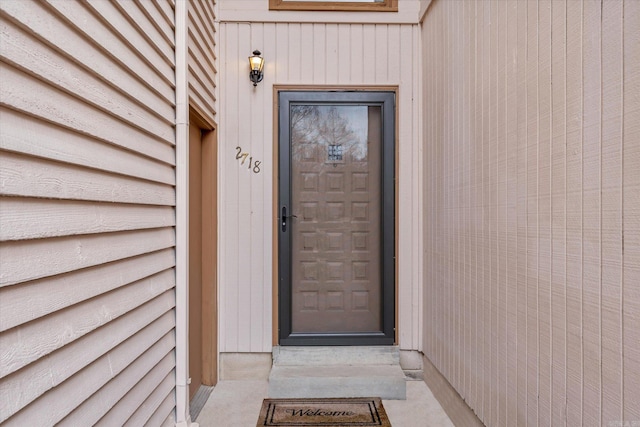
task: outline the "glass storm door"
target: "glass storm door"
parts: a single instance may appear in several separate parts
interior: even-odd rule
[[[394,164],[395,94],[387,92],[307,92],[288,91],[279,93],[279,307],[280,345],[389,345],[394,344],[395,294],[394,251],[395,247],[394,228]]]

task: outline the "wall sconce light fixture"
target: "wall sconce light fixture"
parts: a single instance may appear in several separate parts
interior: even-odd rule
[[[251,69],[250,74],[250,79],[253,83],[254,88],[258,82],[262,81],[263,77],[264,58],[260,57],[261,53],[259,50],[254,50],[253,55],[249,57],[250,69]]]

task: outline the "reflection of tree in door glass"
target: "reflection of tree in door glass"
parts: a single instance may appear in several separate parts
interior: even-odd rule
[[[291,107],[290,115],[291,121],[291,136],[294,160],[299,161],[310,158],[319,158],[314,155],[308,155],[321,148],[325,153],[321,158],[332,160],[329,155],[329,147],[340,147],[342,155],[356,161],[366,160],[367,154],[368,106],[335,106],[313,105],[296,105]]]

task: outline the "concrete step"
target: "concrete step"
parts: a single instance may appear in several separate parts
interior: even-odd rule
[[[400,366],[400,352],[398,347],[388,346],[346,346],[314,347],[276,346],[273,350],[273,364],[269,379],[269,397],[281,398],[364,397],[380,397],[384,399],[406,399],[406,378]]]
[[[400,352],[398,346],[321,346],[317,347],[287,346],[276,346],[273,350],[273,362],[274,366],[317,366],[340,365],[355,365],[359,366],[368,365],[399,365],[400,361]]]
[[[320,398],[343,397],[379,397],[383,399],[389,399],[402,400],[406,399],[406,382],[404,374],[399,364],[395,365],[388,364],[378,365],[369,364],[360,366],[354,365],[337,365],[294,366],[283,366],[273,365],[269,380],[269,396],[273,398]]]

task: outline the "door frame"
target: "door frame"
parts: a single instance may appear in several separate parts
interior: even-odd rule
[[[397,87],[381,86],[342,87],[304,86],[274,86],[274,216],[275,220],[273,248],[274,260],[274,309],[273,313],[274,329],[274,345],[392,345],[397,342],[397,258],[397,183]],[[383,110],[383,139],[382,143],[383,157],[382,166],[383,182],[381,234],[382,242],[382,289],[381,298],[382,331],[374,333],[324,334],[312,334],[292,333],[291,292],[290,282],[286,279],[291,275],[284,270],[290,267],[288,251],[281,257],[283,248],[280,231],[281,227],[280,209],[282,204],[280,174],[288,173],[290,168],[288,157],[281,156],[280,135],[280,121],[281,113],[288,117],[287,105],[303,94],[311,98],[310,102],[379,103]],[[280,105],[281,93],[286,105]]]
[[[190,291],[195,289],[195,295],[189,294],[189,313],[187,325],[189,340],[189,357],[188,376],[193,384],[212,386],[216,385],[218,380],[218,318],[217,295],[218,291],[217,278],[217,230],[218,226],[217,211],[218,206],[217,199],[217,172],[218,158],[217,123],[209,124],[195,109],[189,107],[189,122],[188,155],[190,160],[188,206],[198,210],[197,215],[200,219],[197,232],[201,235],[201,242],[190,246],[188,268],[198,268],[200,273],[200,285],[194,288],[191,275],[187,285]],[[193,337],[190,330],[192,322],[197,322],[197,336]],[[190,365],[195,360],[200,366],[193,371]],[[187,230],[191,234],[192,219],[190,214]],[[199,133],[199,137],[191,138],[194,129]],[[189,399],[193,398],[194,389],[190,387]],[[200,343],[191,343],[192,338],[198,339]],[[195,354],[191,354],[192,350],[198,350]],[[197,167],[192,162],[198,162]],[[199,376],[193,378],[193,373]]]

